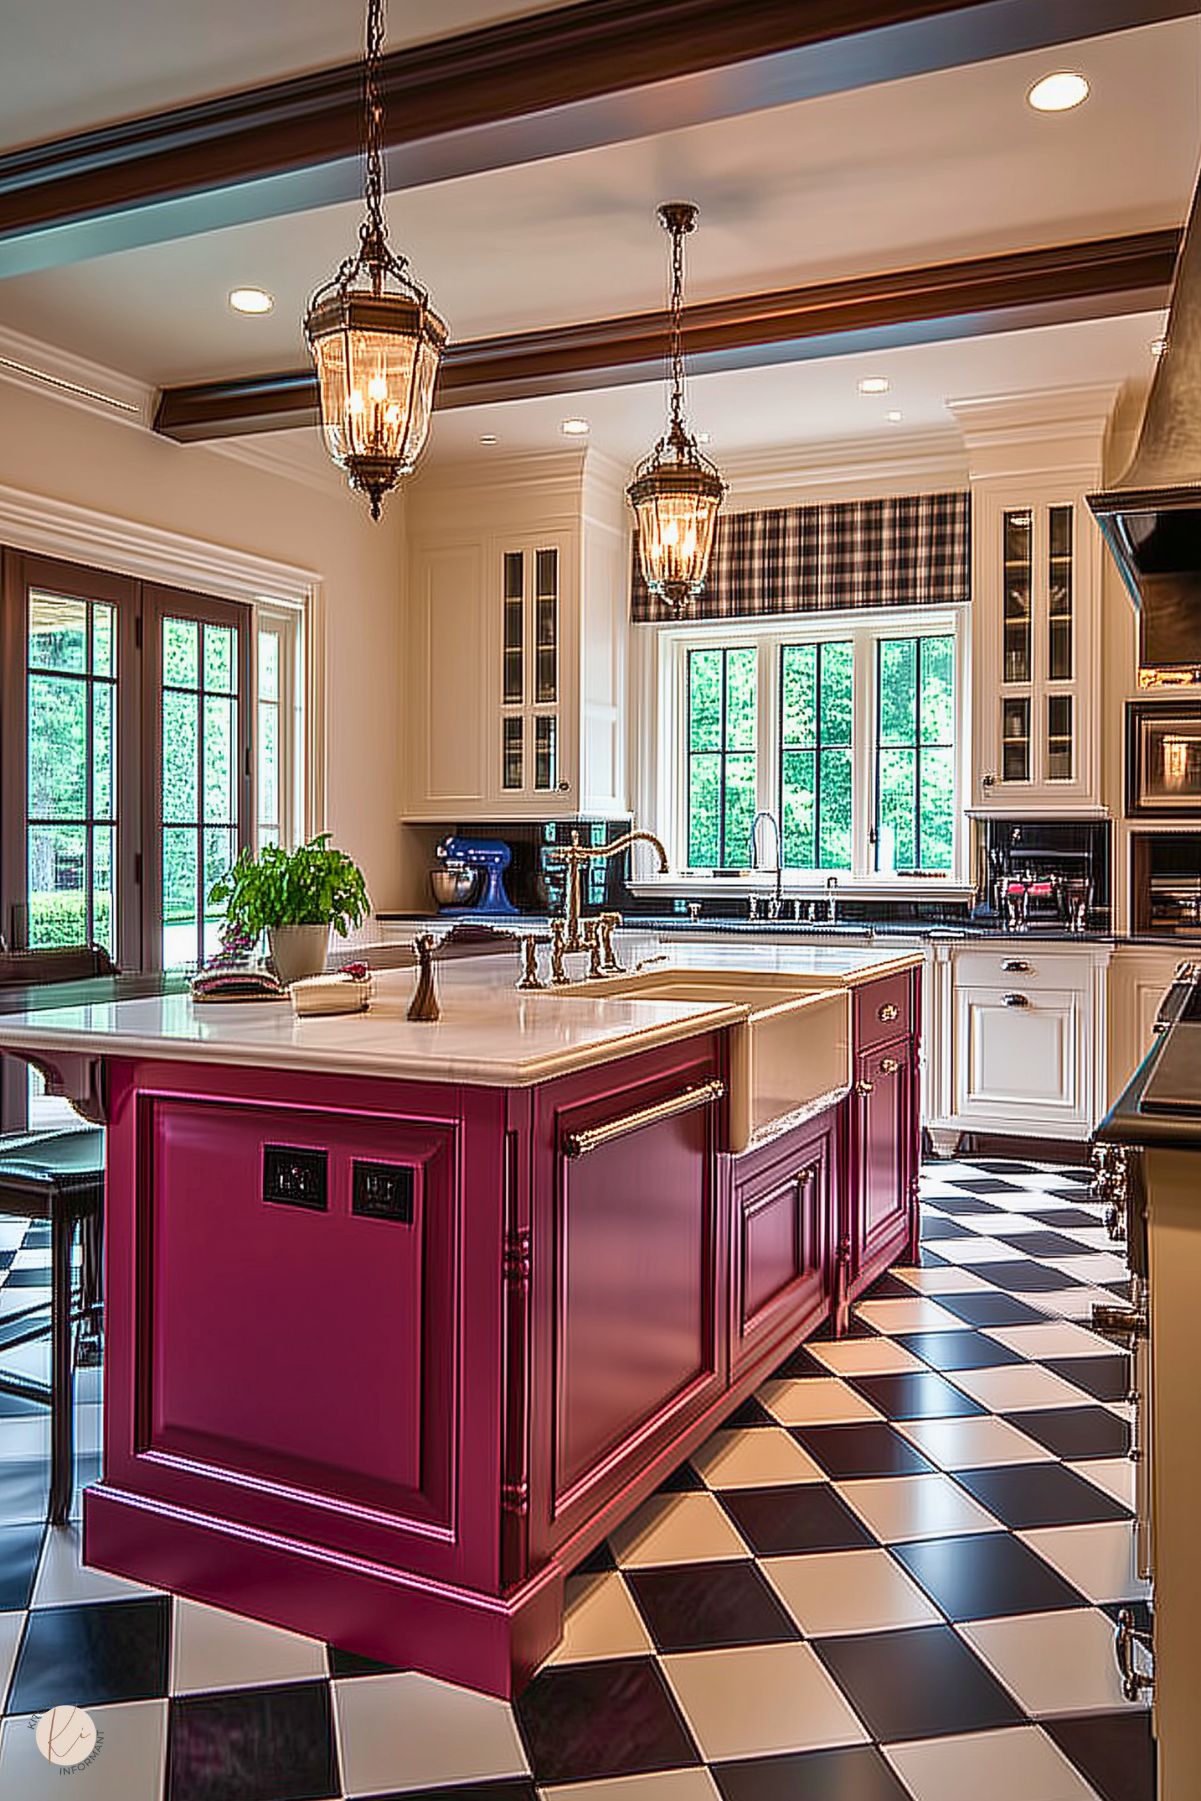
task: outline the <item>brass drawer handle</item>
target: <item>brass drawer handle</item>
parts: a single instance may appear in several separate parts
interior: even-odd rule
[[[598,1126],[563,1135],[562,1148],[568,1158],[579,1158],[622,1136],[687,1111],[709,1105],[725,1096],[725,1083],[719,1080],[710,1080]]]
[[[880,1070],[883,1075],[892,1075],[897,1073],[901,1069],[901,1064],[899,1060],[893,1057],[887,1057],[881,1060]]]
[[[855,1085],[856,1094],[862,1097],[868,1096],[874,1092],[874,1083],[869,1080],[859,1079]]]
[[[1026,1008],[1030,1004],[1028,998],[1022,993],[1003,993],[1001,1000],[1003,1005],[1010,1008]]]
[[[895,1020],[899,1014],[899,1010],[896,1005],[889,1003],[879,1007],[877,1016],[879,1021],[885,1023]]]
[[[1140,1650],[1154,1659],[1154,1645],[1152,1635],[1136,1628],[1132,1609],[1124,1608],[1119,1612],[1114,1649],[1124,1695],[1128,1701],[1137,1702],[1144,1690],[1153,1691],[1155,1683],[1154,1673],[1139,1668],[1135,1650]]]
[[[1020,958],[1011,958],[1003,960],[1002,971],[1008,973],[1032,973],[1032,967],[1030,963]]]

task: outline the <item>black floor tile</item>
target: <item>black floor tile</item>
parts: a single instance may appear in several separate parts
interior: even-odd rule
[[[1040,1720],[1042,1727],[1105,1801],[1155,1801],[1155,1751],[1148,1711],[1131,1709],[1123,1712]]]
[[[45,1416],[47,1411],[46,1405],[24,1397],[0,1392],[0,1418]],[[3,1517],[3,1478],[0,1476],[0,1517]]]
[[[810,1342],[829,1342],[836,1339],[854,1338],[859,1339],[881,1336],[856,1314],[853,1312],[845,1332],[836,1332],[833,1320],[828,1318],[811,1334]],[[906,1294],[911,1299],[914,1291],[907,1287]]]
[[[1002,1225],[994,1235],[1000,1242],[1010,1245],[1014,1251],[1033,1258],[1068,1258],[1096,1255],[1095,1250],[1088,1246],[1059,1232],[1051,1231],[1015,1234],[1007,1233]]]
[[[831,1488],[819,1482],[721,1491],[718,1498],[746,1541],[759,1556],[785,1555],[875,1547],[877,1542],[854,1513]]]
[[[913,1287],[891,1272],[882,1275],[857,1297],[858,1301],[900,1298],[912,1299],[914,1292]]]
[[[165,1801],[323,1801],[342,1792],[333,1727],[331,1693],[328,1682],[315,1681],[226,1691],[172,1699],[169,1712]]]
[[[909,1794],[875,1746],[857,1746],[839,1749],[727,1762],[711,1767],[711,1773],[724,1801],[910,1801]]]
[[[49,1260],[44,1267],[10,1269],[5,1279],[4,1288],[49,1288],[51,1277]]]
[[[533,1782],[526,1778],[510,1778],[491,1781],[478,1781],[426,1789],[398,1791],[382,1795],[373,1793],[367,1801],[539,1801],[538,1792]]]
[[[950,1178],[951,1184],[957,1188],[974,1194],[989,1195],[1003,1195],[1023,1197],[1031,1192],[1022,1185],[997,1176],[971,1177],[956,1177]]]
[[[900,1335],[896,1341],[936,1369],[948,1371],[998,1366],[1026,1361],[1016,1352],[977,1331],[949,1331]]]
[[[656,1661],[650,1658],[628,1658],[549,1668],[537,1676],[514,1702],[517,1719],[536,1783],[541,1786],[695,1766],[702,1761]]]
[[[978,1291],[942,1294],[937,1297],[938,1305],[971,1325],[981,1327],[1004,1327],[1027,1324],[1046,1324],[1048,1316],[1006,1293]],[[983,1265],[979,1273],[983,1274]]]
[[[29,1615],[15,1670],[8,1705],[10,1712],[38,1712],[70,1695],[80,1707],[166,1696],[170,1601],[163,1597],[39,1609]]]
[[[970,1229],[956,1224],[952,1219],[945,1219],[927,1213],[923,1218],[921,1230],[921,1239],[923,1243],[968,1237],[972,1235]]]
[[[792,1435],[833,1479],[880,1477],[930,1472],[934,1467],[909,1441],[885,1422],[866,1421],[860,1422],[793,1428]]]
[[[812,1355],[803,1345],[795,1349],[773,1373],[777,1378],[788,1379],[813,1378],[817,1377],[828,1378],[832,1372]]]
[[[24,1608],[28,1603],[39,1559],[45,1526],[39,1522],[0,1527],[0,1612]],[[0,1518],[3,1513],[4,1490],[3,1465],[0,1465]]]
[[[706,1485],[691,1463],[686,1460],[667,1476],[655,1492],[665,1494],[703,1491]]]
[[[1064,1460],[1125,1457],[1130,1450],[1130,1428],[1128,1423],[1103,1406],[1085,1406],[1028,1411],[1009,1416],[1014,1424]]]
[[[1128,1398],[1133,1378],[1129,1356],[1104,1354],[1096,1357],[1086,1356],[1082,1357],[1044,1360],[1045,1366],[1100,1401],[1122,1401]]]
[[[779,1421],[770,1414],[757,1397],[751,1396],[722,1422],[723,1426],[728,1429],[739,1429],[763,1427],[779,1428]],[[822,1372],[829,1376],[829,1370]]]
[[[938,1255],[936,1251],[928,1246],[920,1246],[916,1266],[923,1268],[944,1268],[949,1267],[949,1261],[946,1257]]]
[[[1040,1173],[1036,1165],[1018,1160],[1004,1159],[988,1159],[970,1158],[970,1163],[972,1167],[981,1171],[988,1175],[1001,1176],[1021,1174],[1026,1175],[1036,1175]]]
[[[1009,1532],[1000,1531],[904,1543],[891,1547],[893,1554],[951,1620],[964,1621],[1038,1612],[1046,1612],[1087,1605],[1085,1599],[1034,1552]]]
[[[936,1373],[912,1371],[881,1375],[856,1377],[851,1385],[889,1419],[899,1420],[979,1414],[988,1411]]]
[[[1129,1512],[1103,1491],[1062,1464],[1043,1462],[957,1471],[954,1478],[1010,1528],[1016,1529],[1122,1520],[1130,1518]]]
[[[11,1523],[45,1521],[49,1484],[49,1457],[39,1458],[5,1459],[0,1469],[0,1522]]]
[[[1023,1723],[1025,1715],[950,1625],[814,1641],[815,1649],[877,1741],[884,1742],[964,1733]]]
[[[1062,1205],[1057,1208],[1032,1207],[1025,1210],[1027,1217],[1037,1220],[1056,1230],[1070,1228],[1098,1228],[1104,1223],[1099,1211],[1091,1211],[1075,1206]]]
[[[587,1575],[604,1573],[614,1570],[618,1567],[607,1540],[603,1540],[583,1560],[573,1567],[572,1575]]]
[[[403,1666],[385,1663],[361,1654],[344,1650],[338,1647],[326,1645],[327,1663],[331,1677],[342,1678],[397,1673]]]
[[[928,1203],[923,1203],[923,1218],[929,1217],[931,1213],[955,1216],[964,1215],[977,1215],[981,1213],[995,1211],[994,1203],[977,1195],[933,1195]]]
[[[1075,1278],[1030,1259],[1020,1258],[1013,1261],[990,1262],[979,1266],[976,1272],[1000,1288],[1014,1293],[1059,1291],[1082,1285]]]
[[[789,1642],[802,1635],[756,1563],[749,1561],[714,1561],[626,1571],[625,1578],[658,1651],[667,1653]]]

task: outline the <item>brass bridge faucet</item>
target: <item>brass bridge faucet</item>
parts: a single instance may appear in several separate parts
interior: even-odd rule
[[[606,845],[594,847],[581,845],[578,831],[573,830],[570,845],[551,848],[547,859],[567,864],[567,874],[563,921],[564,930],[563,947],[564,951],[577,951],[585,947],[580,930],[580,874],[582,865],[588,860],[607,860],[621,853],[638,841],[645,841],[654,847],[659,859],[659,873],[667,873],[669,866],[666,850],[660,840],[652,833],[642,830],[632,830]]]

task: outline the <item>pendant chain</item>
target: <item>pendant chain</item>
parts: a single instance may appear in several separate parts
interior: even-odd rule
[[[673,426],[683,428],[684,398],[684,361],[682,327],[684,262],[683,233],[677,226],[672,233],[671,367],[672,396],[671,409]]]
[[[384,107],[379,80],[379,68],[385,40],[384,0],[369,0],[367,19],[366,48],[364,75],[365,169],[364,188],[366,215],[361,231],[363,243],[370,250],[383,251],[386,232],[383,209],[382,145],[383,141]]]

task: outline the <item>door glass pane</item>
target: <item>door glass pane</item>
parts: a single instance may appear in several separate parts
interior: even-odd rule
[[[111,820],[115,817],[114,757],[116,687],[111,681],[97,681],[92,686],[93,731],[92,736],[92,814],[94,818]]]
[[[1006,511],[1003,521],[1003,680],[1008,683],[1031,681],[1031,600],[1033,569],[1032,515],[1028,508],[1018,511]]]
[[[97,826],[91,832],[92,941],[99,944],[115,957],[115,926],[116,904],[114,846],[115,833],[113,826]]]
[[[535,630],[536,664],[535,699],[538,704],[552,704],[557,698],[558,654],[558,550],[546,549],[536,553]]]
[[[1027,696],[1005,700],[1002,715],[1002,779],[1008,782],[1029,781],[1030,761],[1029,729],[1030,725],[1030,701]]]
[[[750,829],[755,810],[757,755],[757,688],[758,652],[753,646],[690,651],[687,660],[688,740],[688,854],[690,867],[744,867],[748,866]]]
[[[234,785],[233,779],[236,748],[236,702],[217,696],[206,695],[203,701],[204,745],[204,817],[206,822],[214,824],[231,823],[235,816]]]
[[[196,822],[199,815],[199,796],[198,753],[199,739],[198,700],[195,694],[168,690],[162,695],[162,810],[165,823]]]
[[[952,866],[954,841],[955,795],[954,750],[946,747],[932,746],[923,749],[921,759],[919,867],[932,870],[950,870]]]
[[[881,747],[878,763],[878,816],[877,867],[886,871],[916,867],[915,804],[917,769],[917,753],[913,748]]]
[[[1047,778],[1051,781],[1070,781],[1073,777],[1073,700],[1071,695],[1057,694],[1047,698]]]
[[[280,635],[274,631],[260,630],[258,638],[258,678],[259,698],[264,701],[274,701],[280,699]]]
[[[236,692],[237,682],[235,633],[231,628],[206,624],[204,628],[204,686],[208,691],[231,694]]]
[[[28,681],[28,812],[31,819],[83,818],[87,811],[88,720],[86,679],[32,674]]]
[[[713,868],[720,862],[720,841],[721,758],[714,753],[704,752],[689,757],[688,832],[688,864],[696,868]]]
[[[1049,549],[1048,674],[1051,681],[1071,680],[1073,668],[1073,570],[1072,537],[1073,509],[1069,504],[1049,508]]]
[[[198,884],[198,834],[194,828],[166,827],[162,833],[162,865],[163,961],[166,968],[180,967],[196,962],[199,946],[197,926]]]
[[[502,785],[507,790],[521,790],[524,781],[523,762],[523,741],[524,723],[522,717],[506,717],[503,721]]]
[[[535,788],[539,790],[552,790],[557,784],[557,720],[554,715],[535,717]]]
[[[522,704],[524,692],[524,554],[519,552],[505,553],[503,567],[504,594],[503,603],[503,699],[506,705]]]
[[[853,645],[846,640],[817,644],[785,645],[780,654],[781,732],[781,803],[785,865],[804,868],[849,868],[851,852],[852,793],[851,752],[853,701]]]
[[[210,827],[205,828],[203,835],[203,850],[204,856],[202,893],[204,901],[203,956],[208,957],[219,948],[221,926],[224,919],[224,907],[207,899],[213,886],[229,869],[236,857],[236,832],[229,828]]]
[[[199,684],[199,626],[192,620],[167,617],[163,622],[163,680],[166,685],[196,688]]]
[[[280,809],[279,804],[279,777],[278,706],[268,701],[260,701],[258,708],[258,781],[257,785],[259,842],[279,842]]]
[[[110,604],[97,602],[92,605],[92,671],[99,676],[111,676],[115,674],[115,608]]]
[[[876,868],[883,873],[915,870],[950,871],[954,852],[955,772],[954,637],[950,634],[881,640],[877,650],[877,747]]]
[[[29,916],[29,947],[46,948],[87,943],[89,936],[87,910],[87,834],[85,826],[53,824],[29,827],[27,837]]]
[[[31,668],[83,674],[87,667],[88,602],[33,590],[29,596],[29,625],[28,663]]]

